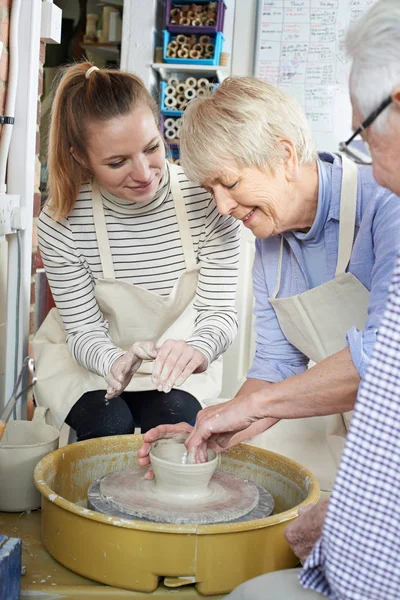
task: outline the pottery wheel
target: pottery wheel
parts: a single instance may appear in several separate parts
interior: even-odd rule
[[[255,484],[223,471],[216,471],[209,484],[209,495],[205,498],[183,503],[178,497],[158,497],[156,480],[144,480],[145,467],[134,467],[121,471],[110,473],[94,483],[90,486],[88,495],[89,507],[100,512],[126,518],[133,518],[157,522],[181,524],[200,524],[230,522],[237,520],[243,520],[244,516],[252,512],[258,507],[260,500],[259,488]],[[273,498],[268,492],[262,490],[265,494],[263,498],[264,504],[264,514],[252,518],[260,518],[271,513],[274,506]]]

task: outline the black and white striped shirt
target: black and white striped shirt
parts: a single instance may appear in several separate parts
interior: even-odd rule
[[[82,186],[72,213],[66,218],[56,222],[46,207],[40,215],[38,229],[40,251],[52,293],[66,330],[68,347],[75,360],[87,369],[104,377],[110,370],[112,364],[122,353],[109,336],[108,325],[99,308],[94,292],[96,280],[103,276],[93,217],[91,182]],[[177,172],[184,197],[194,249],[200,269],[194,306],[198,312],[193,332],[189,332],[185,341],[201,350],[211,362],[226,350],[232,342],[237,332],[237,319],[235,304],[240,237],[239,223],[232,218],[220,215],[206,190],[188,180],[181,168]],[[167,174],[155,197],[146,203],[131,203],[121,200],[101,189],[106,222],[116,279],[120,279],[164,296],[169,295],[184,269],[185,265],[174,204]]]

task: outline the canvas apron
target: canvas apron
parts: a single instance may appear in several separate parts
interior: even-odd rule
[[[357,166],[342,156],[342,177],[340,211],[338,257],[335,278],[330,281],[301,294],[286,298],[277,298],[280,286],[283,248],[284,240],[282,235],[276,287],[270,301],[275,311],[281,328],[287,340],[310,359],[316,363],[345,348],[346,344],[346,332],[354,326],[361,330],[365,328],[369,296],[369,292],[353,274],[346,271],[351,255],[354,241],[357,201]],[[267,434],[266,441],[269,449],[285,455],[299,462],[311,470],[318,477],[322,490],[331,490],[335,479],[352,413],[352,411],[344,414],[300,419],[283,420],[277,423]]]
[[[115,279],[114,271],[101,195],[97,182],[93,180],[93,216],[104,278],[97,280],[95,290],[96,299],[104,318],[108,321],[110,336],[116,346],[126,351],[136,341],[154,340],[159,345],[167,339],[186,340],[193,331],[196,314],[193,303],[196,291],[199,271],[191,237],[184,199],[174,166],[169,166],[172,194],[177,217],[186,268],[168,297],[163,297],[153,292],[124,281]],[[77,363],[69,352],[66,342],[66,333],[58,309],[52,308],[36,335],[33,344],[37,380],[35,395],[38,405],[49,408],[55,425],[60,428],[74,404],[85,392],[107,388],[105,379],[89,371]],[[219,396],[222,383],[222,358],[218,358],[204,373],[191,375],[179,388],[190,393],[198,399],[203,407]],[[141,391],[155,389],[151,378],[154,361],[144,361],[125,390],[130,391]]]

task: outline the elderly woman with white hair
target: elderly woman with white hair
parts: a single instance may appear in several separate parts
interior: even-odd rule
[[[181,158],[188,176],[211,192],[220,213],[241,220],[257,239],[253,275],[255,302],[256,353],[246,380],[234,399],[221,405],[207,408],[198,414],[195,426],[186,445],[202,462],[210,436],[224,449],[273,426],[264,439],[268,448],[295,459],[309,468],[319,478],[322,490],[331,491],[345,441],[346,430],[355,401],[360,380],[364,377],[376,338],[396,255],[400,248],[400,200],[375,182],[370,167],[358,166],[344,157],[327,153],[317,154],[306,119],[296,101],[284,92],[260,80],[252,78],[231,78],[224,81],[212,96],[194,100],[185,112],[181,134]],[[144,440],[149,443],[163,433],[162,428],[148,433]],[[148,445],[140,451],[145,463]],[[310,359],[318,364],[307,370]]]

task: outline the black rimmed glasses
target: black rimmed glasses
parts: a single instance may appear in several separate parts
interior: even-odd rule
[[[377,118],[393,101],[391,94],[380,104],[378,108],[371,113],[361,124],[348,140],[339,144],[339,150],[355,162],[360,164],[364,164],[368,165],[372,164],[372,157],[361,150],[354,145],[350,146],[357,136],[358,136],[369,126],[374,122]]]

